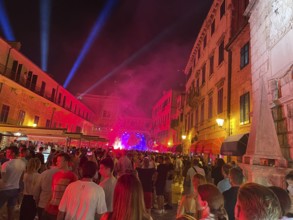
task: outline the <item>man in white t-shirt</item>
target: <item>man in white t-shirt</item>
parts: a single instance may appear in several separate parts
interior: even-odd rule
[[[97,218],[99,219],[103,213],[107,212],[107,209],[105,199],[105,194],[103,189],[95,183],[92,180],[96,173],[97,169],[96,164],[92,161],[86,161],[82,166],[82,174],[83,178],[68,185],[62,197],[61,201],[59,205],[59,212],[56,220],[88,220]]]
[[[19,194],[19,183],[21,179],[26,168],[26,164],[25,163],[22,159],[18,159],[17,157],[19,152],[17,147],[16,146],[12,146],[6,149],[6,156],[9,160],[2,164],[1,168],[0,191],[0,209],[7,201],[7,209],[8,219],[14,219],[14,210]]]
[[[199,167],[200,163],[199,165],[199,159],[197,158],[196,157],[193,161],[193,165],[192,167],[188,169],[186,177],[187,178],[191,181],[191,186],[193,185],[192,182],[193,176],[197,173],[203,175],[201,176],[205,176],[205,172],[203,168]],[[190,194],[193,194],[194,190],[193,187],[190,187]]]
[[[108,157],[101,160],[100,165],[99,172],[102,178],[102,180],[99,185],[102,187],[105,193],[105,198],[108,212],[112,212],[113,210],[113,201],[114,191],[117,181],[117,180],[113,175],[114,164],[113,160],[109,157]]]

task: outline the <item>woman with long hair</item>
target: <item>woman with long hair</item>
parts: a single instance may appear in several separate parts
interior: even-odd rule
[[[152,220],[152,218],[147,212],[145,208],[143,193],[142,186],[140,182],[134,174],[130,174],[126,173],[128,174],[124,174],[118,178],[114,192],[113,207],[113,211],[107,213],[102,216],[101,220]]]
[[[201,218],[199,219],[204,220],[228,220],[228,216],[224,207],[224,197],[216,186],[212,184],[202,184],[197,187],[198,194],[197,198],[198,200],[198,204],[199,208],[198,209],[200,213]]]
[[[37,210],[36,203],[33,197],[33,196],[35,189],[36,184],[40,175],[38,171],[41,167],[41,162],[38,157],[29,159],[27,166],[26,172],[24,173],[23,180],[24,183],[23,198],[21,205],[20,211],[20,215],[19,219],[22,220],[22,219],[27,220],[34,220]]]

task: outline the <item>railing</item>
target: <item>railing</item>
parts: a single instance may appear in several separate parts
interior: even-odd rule
[[[71,109],[65,105],[64,107],[63,104],[64,103],[59,103],[59,104],[56,102],[55,97],[52,97],[51,93],[45,91],[45,89],[42,90],[42,88],[30,83],[27,83],[27,81],[23,74],[18,75],[11,69],[6,67],[2,64],[0,64],[0,75],[2,75],[12,80],[23,87],[46,99],[67,110],[82,118],[86,120],[89,120],[84,116],[81,115],[83,114],[76,113]]]

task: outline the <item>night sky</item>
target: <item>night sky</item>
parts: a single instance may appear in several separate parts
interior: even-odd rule
[[[101,95],[117,95],[124,98],[123,112],[133,116],[150,116],[152,106],[161,96],[163,91],[173,88],[184,88],[185,78],[183,71],[187,62],[198,32],[213,0],[117,0],[102,29],[69,85],[67,89],[75,95],[84,92],[90,87],[120,65],[126,63],[102,83],[95,87],[90,93]],[[98,0],[51,0],[51,20],[49,41],[48,72],[56,81],[63,85],[89,34],[106,1]],[[20,41],[22,45],[21,52],[39,66],[41,66],[40,25],[39,0],[0,0],[4,1],[11,26],[17,41]],[[0,36],[5,39],[1,29]]]

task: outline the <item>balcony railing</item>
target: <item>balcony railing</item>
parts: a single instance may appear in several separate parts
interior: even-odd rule
[[[0,64],[0,75],[2,75],[12,80],[23,87],[48,100],[65,109],[86,120],[89,120],[84,116],[81,115],[83,114],[76,113],[71,109],[62,103],[58,103],[55,99],[55,97],[52,97],[52,94],[48,92],[46,92],[46,89],[42,89],[42,88],[35,85],[30,82],[28,83],[27,79],[25,78],[23,73],[19,74],[18,74],[11,69],[6,67],[2,64]]]

